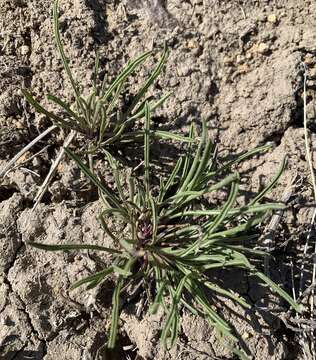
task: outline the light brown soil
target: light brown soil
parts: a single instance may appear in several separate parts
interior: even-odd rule
[[[308,69],[308,121],[311,137],[315,144],[316,26],[316,2],[312,0],[237,1],[193,0],[75,0],[61,2],[61,25],[65,47],[74,74],[84,87],[90,86],[96,48],[100,51],[102,66],[110,78],[130,59],[149,49],[154,49],[156,60],[166,40],[170,54],[165,70],[152,92],[158,95],[165,91],[173,91],[173,95],[153,117],[156,126],[186,133],[189,123],[205,118],[211,133],[218,142],[222,160],[269,141],[272,145],[272,151],[245,162],[238,168],[244,177],[244,198],[261,188],[276,171],[283,157],[288,155],[288,166],[278,185],[269,197],[280,202],[289,181],[295,180],[297,185],[290,200],[290,207],[277,229],[275,261],[271,277],[289,290],[291,286],[290,260],[294,261],[294,274],[299,274],[299,261],[311,217],[312,194],[307,163],[305,157],[302,105],[303,61]],[[72,282],[98,269],[101,261],[106,262],[107,258],[97,259],[87,254],[44,253],[24,245],[31,240],[47,243],[88,243],[109,244],[96,218],[101,206],[94,196],[84,189],[85,182],[72,162],[64,161],[36,212],[31,211],[32,201],[64,137],[63,132],[50,136],[26,156],[31,156],[43,146],[50,145],[45,152],[24,166],[9,173],[0,184],[0,359],[86,360],[95,358],[97,349],[104,343],[110,318],[110,283],[98,293],[77,291],[68,296],[66,291]],[[71,89],[54,46],[51,21],[51,0],[0,0],[0,170],[13,155],[50,124],[27,104],[19,92],[22,87],[29,87],[42,103],[50,106],[44,95],[51,93],[70,99]],[[286,305],[242,272],[233,274],[224,272],[217,274],[228,287],[238,290],[254,306],[248,312],[225,299],[217,298],[216,307],[233,325],[249,356],[256,360],[273,359],[298,359],[303,355],[296,334],[279,319],[287,310]],[[214,332],[203,320],[182,312],[182,332],[177,346],[169,352],[159,346],[159,332],[163,319],[160,314],[135,316],[139,298],[126,307],[122,314],[120,339],[116,354],[110,355],[109,359],[193,359],[232,359],[232,355],[217,339]],[[152,59],[139,72],[133,88],[148,72]],[[306,287],[310,278],[311,265],[306,267]],[[124,347],[133,344],[132,351]],[[37,176],[24,169],[35,171]]]

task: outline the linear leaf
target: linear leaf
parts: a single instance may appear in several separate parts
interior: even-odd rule
[[[59,98],[53,95],[49,94],[48,96],[47,94],[47,99],[52,101],[59,105],[59,106],[63,108],[70,117],[75,119],[80,122],[80,120],[77,114],[71,110],[71,108],[63,101]]]
[[[117,333],[119,316],[120,298],[120,293],[122,289],[124,281],[123,275],[119,275],[117,283],[113,293],[112,302],[112,309],[111,320],[112,318],[111,324],[108,342],[107,347],[112,350],[115,346]],[[137,260],[132,258],[125,262],[124,271],[129,272],[134,263]]]
[[[108,90],[104,92],[104,94],[101,98],[105,100],[109,98],[109,97],[112,93],[117,87],[123,81],[134,71],[136,67],[142,63],[150,56],[152,52],[150,51],[149,51],[142,54],[138,57],[132,61],[129,62],[126,66],[119,74],[111,84]]]
[[[120,202],[112,192],[100,182],[98,178],[89,170],[87,166],[85,166],[78,156],[71,152],[69,149],[65,148],[66,153],[71,159],[75,161],[84,174],[91,180],[93,184],[97,186],[100,191],[104,193],[115,206],[123,212],[121,213],[126,213],[126,210],[121,206]]]
[[[38,101],[34,99],[30,92],[29,93],[26,89],[22,89],[21,91],[27,100],[38,112],[43,114],[47,116],[49,118],[56,122],[60,122],[60,117],[59,117],[42,107]]]
[[[207,237],[217,229],[218,227],[226,217],[228,212],[231,208],[236,199],[238,191],[238,184],[237,182],[233,182],[231,188],[228,198],[224,206],[221,211],[216,217],[213,221],[208,222],[203,225],[206,229],[207,230],[205,236],[206,237]]]
[[[251,201],[249,205],[252,205],[261,200],[265,195],[267,193],[274,187],[282,174],[286,166],[287,162],[287,158],[285,157],[284,157],[281,164],[279,169],[277,173],[268,185]]]
[[[81,250],[88,250],[101,251],[105,251],[114,254],[121,254],[121,251],[101,246],[96,245],[82,244],[73,244],[53,245],[32,242],[27,243],[33,247],[43,250],[52,251],[60,251]]]
[[[243,214],[247,214],[261,212],[266,212],[270,210],[283,210],[287,208],[287,206],[281,203],[267,203],[263,204],[253,205],[248,205],[243,207],[231,209],[228,211],[227,215],[231,216],[236,215]],[[217,215],[222,211],[219,209],[214,209],[210,210],[193,210],[183,211],[170,216],[170,219],[177,218],[177,217],[194,216],[198,217],[199,216],[213,216]]]
[[[116,339],[117,335],[118,328],[119,312],[120,294],[123,284],[123,277],[119,276],[118,280],[113,293],[112,300],[112,301],[111,323],[109,337],[107,345],[108,348],[111,349],[115,348]]]
[[[264,152],[270,149],[271,149],[271,145],[264,145],[251,150],[243,154],[236,159],[229,162],[224,165],[217,170],[217,172],[221,172],[230,168],[234,165],[239,163],[247,159],[248,158],[260,153]]]
[[[150,76],[143,86],[134,98],[131,105],[130,106],[127,111],[128,115],[134,108],[145,94],[150,86],[151,86],[159,75],[166,60],[168,55],[168,50],[166,45],[165,43],[163,54],[159,62],[154,70],[151,74]],[[138,110],[137,108],[136,113]]]
[[[93,283],[94,285],[95,286],[101,282],[106,276],[113,272],[113,267],[109,267],[92,275],[79,280],[80,281],[76,281],[73,285],[72,284],[69,290],[73,290],[87,283]]]
[[[150,188],[150,180],[149,176],[150,176],[149,170],[149,166],[150,146],[150,111],[149,107],[148,102],[146,102],[145,107],[145,127],[144,132],[145,130],[144,137],[144,185],[147,199],[148,199]]]
[[[178,304],[180,300],[181,295],[186,282],[189,276],[189,274],[185,275],[180,281],[174,294],[171,308],[168,315],[161,335],[161,339],[166,348],[167,346],[167,338],[171,327],[173,322],[178,320],[174,319],[179,316],[178,309]],[[172,342],[174,342],[176,337],[172,336],[172,337]],[[173,343],[171,343],[172,347]]]
[[[299,313],[301,313],[302,309],[300,305],[295,302],[292,297],[279,286],[269,278],[265,275],[259,271],[253,270],[252,273],[259,278],[264,281],[267,285],[271,287],[271,289],[284,299],[291,305],[293,309]]]
[[[62,62],[64,68],[70,81],[70,82],[75,93],[75,96],[79,106],[80,106],[81,110],[83,110],[82,105],[82,103],[80,99],[80,93],[77,84],[74,79],[71,72],[64,50],[61,40],[60,35],[60,33],[58,15],[58,6],[59,0],[55,0],[53,8],[53,14],[54,34],[56,43]]]

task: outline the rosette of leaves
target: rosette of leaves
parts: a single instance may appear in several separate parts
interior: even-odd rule
[[[107,78],[105,75],[102,82],[99,81],[100,59],[98,53],[96,57],[93,80],[93,84],[90,93],[87,97],[83,96],[83,88],[74,78],[67,59],[61,39],[58,15],[58,0],[55,0],[53,8],[53,22],[55,42],[65,71],[70,82],[73,91],[74,103],[69,103],[54,95],[48,95],[47,98],[58,106],[61,110],[61,115],[58,115],[44,108],[33,96],[27,89],[21,90],[28,101],[38,112],[47,116],[58,127],[73,131],[84,136],[91,152],[98,148],[122,141],[132,141],[144,135],[139,132],[131,132],[130,130],[135,121],[143,117],[145,100],[144,99],[148,90],[158,77],[162,70],[168,55],[168,51],[166,45],[160,60],[148,77],[140,87],[137,93],[130,98],[127,104],[121,104],[120,99],[122,93],[126,92],[126,85],[130,78],[144,61],[152,55],[152,51],[148,51],[142,54],[135,59],[129,61],[110,84],[107,84]],[[167,93],[158,100],[151,103],[153,109],[159,107],[167,98],[171,94]],[[169,132],[157,131],[155,135],[162,138],[170,136]]]
[[[153,299],[148,310],[155,313],[160,306],[165,312],[165,321],[161,333],[161,340],[166,347],[174,346],[180,327],[180,311],[183,306],[193,314],[202,316],[223,336],[228,340],[227,345],[242,358],[246,357],[234,344],[237,340],[231,327],[214,309],[206,294],[208,290],[225,296],[247,308],[251,307],[242,297],[212,281],[208,274],[211,269],[231,269],[233,275],[236,268],[244,269],[264,283],[285,300],[298,312],[299,307],[285,291],[255,267],[253,260],[266,254],[247,245],[248,240],[255,238],[258,231],[257,227],[273,210],[284,209],[284,204],[270,202],[262,203],[264,196],[276,183],[285,165],[284,161],[279,172],[266,187],[244,206],[236,207],[236,198],[238,194],[239,175],[236,173],[226,174],[234,164],[268,148],[261,147],[246,153],[235,160],[220,167],[217,166],[215,147],[208,138],[205,121],[198,146],[192,142],[195,137],[195,128],[191,126],[189,137],[192,141],[188,146],[186,154],[179,159],[169,177],[160,181],[160,188],[153,186],[150,168],[150,108],[146,102],[145,109],[144,166],[144,178],[140,181],[130,176],[128,180],[128,192],[124,191],[124,181],[117,162],[109,153],[105,152],[108,162],[112,169],[116,184],[116,191],[111,190],[74,154],[66,149],[67,153],[98,188],[105,207],[100,217],[104,230],[116,245],[111,249],[92,244],[47,245],[36,243],[30,243],[35,247],[46,250],[76,250],[87,249],[108,252],[112,257],[112,264],[104,269],[73,284],[72,289],[85,285],[89,288],[97,286],[111,275],[116,277],[116,285],[113,291],[112,310],[112,320],[107,344],[108,348],[114,348],[118,329],[118,322],[120,314],[120,299],[127,286],[138,286],[141,280],[147,285],[148,297]],[[117,217],[126,224],[128,235],[115,236],[108,225],[108,217]],[[205,196],[220,189],[226,189],[228,193],[226,201],[219,207],[214,208]]]
[[[52,125],[40,134],[14,156],[0,172],[0,178],[6,175],[14,166],[18,166],[18,161],[26,152],[50,133],[58,129],[65,129],[66,136],[62,147],[68,147],[76,137],[80,139],[76,146],[84,150],[85,154],[89,160],[89,167],[93,172],[94,166],[94,157],[103,149],[115,144],[129,143],[134,146],[136,141],[143,141],[144,135],[143,129],[137,130],[136,122],[144,117],[145,109],[145,103],[149,98],[147,91],[154,83],[161,72],[168,56],[168,51],[165,44],[161,58],[145,80],[139,87],[138,91],[134,94],[130,94],[128,99],[124,97],[128,93],[127,84],[132,82],[132,76],[137,76],[137,69],[152,55],[153,51],[147,51],[128,63],[111,82],[107,83],[107,76],[100,80],[100,59],[97,53],[92,86],[88,96],[84,96],[87,92],[73,76],[61,39],[58,10],[59,0],[55,0],[53,6],[53,24],[56,46],[64,69],[72,87],[74,102],[68,102],[55,95],[50,95],[46,97],[60,109],[58,113],[44,108],[34,97],[29,90],[23,88],[22,92],[29,103],[34,107],[36,111],[44,115],[51,120]],[[60,148],[54,160],[46,177],[34,198],[34,208],[39,204],[53,177],[64,155],[64,149]],[[151,132],[152,137],[163,139],[175,139],[181,141],[189,141],[185,137],[166,131],[156,129]],[[150,107],[156,110],[171,94],[166,92],[161,98],[150,101]]]

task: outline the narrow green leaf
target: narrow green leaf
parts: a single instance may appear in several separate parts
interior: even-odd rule
[[[226,202],[220,213],[218,214],[214,220],[209,221],[203,225],[206,229],[206,232],[205,237],[207,237],[217,229],[218,227],[226,217],[228,212],[231,208],[236,199],[238,191],[238,183],[234,182],[232,184],[230,193]]]
[[[221,172],[230,168],[234,165],[239,163],[247,159],[248,158],[260,153],[262,153],[270,149],[271,149],[271,145],[264,145],[251,150],[240,156],[238,158],[227,163],[218,169],[217,172]]]
[[[265,275],[257,270],[253,269],[252,272],[253,274],[262,280],[275,292],[285,300],[291,305],[293,309],[299,313],[301,313],[302,309],[300,305],[295,302],[292,297],[279,286]]]
[[[126,125],[131,123],[135,121],[135,120],[143,117],[145,113],[145,104],[147,100],[147,99],[141,104],[143,105],[139,106],[139,110],[132,116],[128,118],[125,122]],[[173,93],[169,92],[168,92],[159,99],[160,100],[155,101],[151,101],[149,102],[149,106],[152,112],[157,108],[163,104],[171,95]]]
[[[106,186],[102,184],[96,176],[91,172],[87,166],[85,166],[78,156],[71,152],[69,149],[65,148],[66,153],[71,159],[75,161],[84,174],[91,180],[93,184],[97,186],[100,191],[103,192],[115,207],[121,210],[122,213],[126,213],[126,211],[122,206],[120,202],[117,198]]]
[[[179,315],[178,310],[178,305],[183,289],[190,274],[188,274],[181,278],[174,295],[172,305],[166,320],[161,336],[161,340],[167,349],[167,340],[169,333],[170,329],[172,326],[174,321],[177,321],[176,317],[180,316]],[[172,346],[176,338],[174,334],[177,332],[177,325],[175,329],[171,332],[171,346]]]
[[[231,334],[231,329],[227,323],[211,308],[203,291],[200,284],[194,279],[188,279],[185,285],[187,289],[192,295],[197,303],[202,307],[204,312],[208,316],[211,321],[211,324],[216,327],[219,331],[236,342],[238,340]]]
[[[132,275],[133,274],[129,271],[131,270],[126,270],[119,267],[120,266],[113,265],[113,271],[118,275],[120,275],[124,277],[124,278]]]
[[[120,301],[120,293],[122,289],[124,283],[124,279],[122,275],[121,274],[118,278],[116,286],[113,293],[112,302],[112,309],[111,320],[112,318],[111,324],[108,342],[107,345],[108,348],[111,349],[115,348],[118,326],[119,315]],[[131,269],[136,260],[136,259],[131,258],[125,263],[124,270],[128,273]]]
[[[93,78],[93,84],[95,93],[97,93],[97,83],[99,71],[100,63],[100,55],[99,51],[96,51],[95,64]]]
[[[166,289],[167,284],[167,280],[165,279],[163,280],[162,280],[160,285],[158,287],[157,291],[156,296],[153,303],[150,307],[149,312],[150,310],[151,314],[156,314],[160,305],[161,305],[163,294]],[[157,283],[157,280],[156,281]]]
[[[38,112],[43,114],[55,122],[60,122],[60,117],[59,117],[42,107],[38,101],[34,99],[30,92],[29,92],[25,89],[23,89],[21,90],[26,99]]]
[[[162,187],[159,193],[158,200],[158,202],[162,202],[166,193],[167,193],[170,188],[174,183],[174,181],[180,170],[183,162],[183,158],[179,158],[174,168],[165,185],[163,186]]]
[[[107,346],[110,349],[114,349],[115,347],[116,340],[118,328],[119,312],[120,298],[120,294],[123,284],[123,277],[119,275],[119,278],[115,287],[112,298],[112,304],[111,323],[109,337],[108,341]]]
[[[149,204],[151,208],[151,218],[153,227],[152,234],[152,239],[153,243],[155,243],[157,235],[158,225],[159,220],[157,211],[157,207],[155,201],[149,192]]]
[[[249,205],[251,206],[261,200],[276,184],[283,172],[286,166],[287,162],[287,158],[285,157],[284,157],[281,164],[279,169],[277,173],[268,185],[251,201]]]
[[[134,202],[135,192],[135,179],[131,176],[128,177],[129,191],[129,200],[132,202]]]
[[[48,96],[47,94],[47,99],[52,101],[59,105],[59,106],[63,108],[70,117],[71,118],[73,118],[79,122],[80,122],[80,120],[77,114],[71,110],[71,108],[63,101],[59,98],[53,95],[49,94]]]
[[[177,134],[166,131],[158,130],[150,130],[150,136],[158,140],[160,139],[165,140],[172,140],[184,142],[192,142],[193,140],[187,137]],[[128,132],[124,133],[121,137],[121,142],[141,141],[144,137],[145,132],[143,131],[135,131],[133,132]],[[151,111],[152,113],[152,109],[150,107]],[[123,124],[126,125],[126,122]]]
[[[151,74],[150,76],[143,86],[134,98],[132,102],[127,111],[127,114],[131,113],[140,100],[146,93],[148,89],[154,82],[161,72],[161,71],[166,60],[168,55],[168,50],[166,45],[165,43],[163,54],[159,62],[154,70]],[[138,109],[135,111],[138,112]]]
[[[110,166],[113,174],[114,174],[114,178],[118,193],[123,203],[125,200],[125,198],[121,182],[121,175],[118,167],[118,163],[117,162],[109,152],[103,149],[103,151],[106,156]]]
[[[188,138],[192,141],[188,144],[187,148],[187,152],[184,158],[184,162],[182,172],[181,181],[180,183],[182,187],[183,183],[187,177],[189,169],[189,166],[191,162],[191,155],[193,139],[194,127],[194,123],[191,123],[191,124]]]
[[[82,250],[88,250],[101,251],[105,251],[114,254],[121,254],[121,251],[101,246],[96,245],[82,244],[73,244],[53,245],[32,242],[27,243],[33,247],[43,250],[50,251],[61,251]]]
[[[166,140],[172,140],[184,142],[192,142],[193,140],[189,138],[182,135],[177,134],[166,131],[158,130],[152,130],[151,133],[154,138]]]
[[[79,106],[80,106],[81,110],[83,110],[82,105],[82,103],[80,99],[80,93],[77,84],[74,79],[71,72],[64,50],[61,40],[60,35],[60,33],[58,15],[58,6],[59,0],[55,0],[53,8],[53,15],[54,33],[56,44],[65,70],[75,93],[75,96]]]
[[[192,179],[195,175],[201,159],[201,154],[203,149],[206,142],[206,136],[207,136],[206,132],[206,128],[205,121],[203,121],[202,124],[202,133],[200,142],[194,158],[189,171],[183,183],[180,188],[179,187],[178,193],[183,193],[189,190],[187,187]]]
[[[287,206],[281,203],[264,203],[266,204],[249,205],[242,207],[230,209],[227,214],[229,216],[233,216],[243,214],[257,213],[262,212],[266,212],[270,210],[283,210],[287,208]],[[211,210],[191,210],[187,211],[183,210],[183,211],[170,216],[170,219],[181,217],[190,216],[194,217],[205,216],[214,216],[218,215],[221,211],[220,209],[213,209]]]
[[[69,290],[73,290],[87,283],[93,283],[94,287],[100,283],[102,281],[103,281],[106,276],[113,272],[113,267],[109,267],[92,275],[79,280],[80,281],[77,281],[71,286]]]
[[[197,188],[196,186],[199,182],[200,178],[205,174],[213,149],[213,145],[209,139],[208,138],[207,133],[206,122],[204,119],[202,123],[203,125],[203,133],[205,134],[202,140],[204,149],[197,169],[192,179],[188,185],[188,190],[192,190]]]
[[[135,69],[138,66],[142,63],[150,56],[152,52],[148,51],[138,57],[132,61],[129,62],[126,66],[119,74],[111,84],[108,90],[104,92],[104,94],[102,97],[103,100],[107,100],[120,83],[126,79]]]
[[[173,203],[175,199],[176,200],[185,198],[185,201],[182,201],[181,204],[182,205],[194,199],[221,188],[228,185],[239,178],[239,177],[238,173],[235,173],[228,176],[224,179],[211,186],[206,188],[199,191],[184,191],[182,192],[178,191],[177,194],[172,196],[167,199],[161,204],[159,205],[164,205],[168,203]],[[171,213],[175,211],[174,210],[173,208],[172,211],[167,212],[168,216],[171,216]],[[179,205],[178,204],[177,209],[178,210],[179,209]]]
[[[209,281],[202,280],[202,282],[204,285],[205,286],[211,290],[218,293],[235,301],[244,307],[249,309],[251,307],[244,299],[239,296],[234,294],[231,292],[224,289]]]
[[[243,224],[238,225],[234,227],[215,233],[214,233],[209,236],[207,241],[203,242],[202,247],[205,248],[213,244],[217,241],[221,241],[225,239],[229,240],[231,236],[244,232],[248,230],[258,224],[262,222],[265,216],[255,216]]]
[[[148,102],[146,102],[145,107],[145,127],[144,132],[145,130],[144,139],[144,185],[147,199],[148,199],[148,195],[150,191],[150,177],[149,166],[150,146],[150,111],[149,107]]]

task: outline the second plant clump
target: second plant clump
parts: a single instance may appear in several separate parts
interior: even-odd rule
[[[98,188],[105,207],[100,217],[104,230],[113,241],[114,247],[110,249],[92,244],[47,245],[36,243],[31,244],[37,248],[54,251],[89,249],[109,252],[112,258],[111,265],[96,273],[73,284],[72,289],[85,285],[90,289],[100,285],[110,274],[117,277],[112,300],[112,320],[107,345],[110,349],[115,347],[120,309],[120,297],[128,286],[138,286],[141,281],[152,300],[149,310],[154,314],[160,306],[167,316],[161,334],[161,340],[167,348],[175,344],[180,328],[180,308],[185,307],[193,314],[202,316],[228,340],[228,344],[238,342],[231,327],[213,308],[206,292],[210,290],[232,299],[247,308],[251,307],[243,298],[213,282],[208,274],[211,269],[224,268],[229,269],[240,268],[248,270],[250,274],[257,277],[287,301],[295,310],[299,311],[299,307],[288,294],[256,268],[252,263],[252,259],[265,254],[244,244],[256,237],[256,226],[264,220],[271,210],[282,209],[285,205],[278,203],[260,203],[266,194],[275,184],[281,174],[284,162],[280,171],[267,187],[260,192],[247,204],[241,207],[234,207],[238,193],[239,174],[235,173],[224,175],[233,165],[267,148],[263,147],[249,152],[237,159],[218,168],[216,158],[215,147],[208,138],[206,126],[204,121],[200,142],[196,149],[192,140],[196,137],[194,126],[191,127],[189,138],[192,142],[188,145],[187,154],[178,160],[169,178],[160,181],[160,186],[151,185],[150,158],[150,109],[147,102],[145,106],[144,172],[143,181],[132,177],[127,180],[119,169],[119,165],[109,152],[104,152],[114,175],[116,187],[115,192],[99,180],[76,155],[67,149],[67,153]],[[214,209],[205,196],[220,189],[229,189],[228,196],[223,206]],[[119,218],[129,228],[125,235],[116,236],[107,225],[109,217]],[[230,348],[241,357],[245,357],[243,353],[235,347]]]

